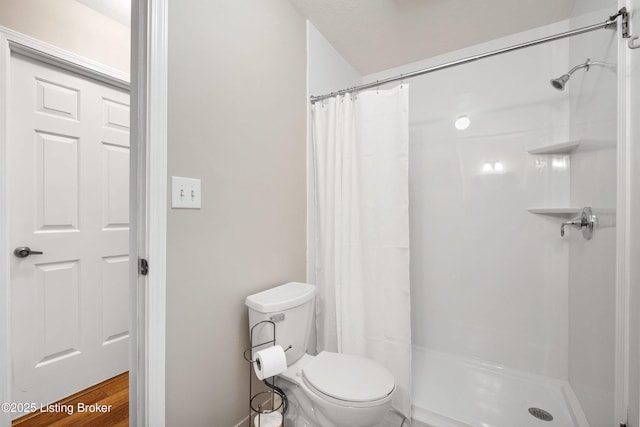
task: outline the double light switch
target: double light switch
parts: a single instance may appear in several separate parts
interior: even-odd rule
[[[200,179],[188,178],[172,176],[171,178],[172,198],[172,208],[185,209],[201,209],[201,183]]]

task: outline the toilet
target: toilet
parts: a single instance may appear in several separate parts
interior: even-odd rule
[[[388,370],[372,360],[358,356],[324,351],[315,356],[306,353],[311,330],[315,296],[318,289],[314,285],[295,282],[290,282],[247,297],[245,303],[249,310],[249,328],[265,320],[272,320],[275,324],[276,344],[286,348],[287,370],[276,377],[277,386],[281,388],[287,396],[289,409],[285,415],[285,426],[290,427],[371,427],[381,422],[390,408],[396,381]],[[254,327],[252,344],[267,343],[262,347],[253,348],[254,353],[271,345],[274,329],[269,322]]]

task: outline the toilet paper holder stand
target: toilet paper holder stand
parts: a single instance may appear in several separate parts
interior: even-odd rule
[[[266,348],[267,345],[276,346],[276,325],[274,321],[270,320],[264,320],[253,325],[250,330],[250,347],[243,352],[243,357],[249,364],[249,406],[250,412],[249,417],[250,421],[253,413],[258,414],[265,414],[275,412],[281,412],[283,416],[282,427],[284,427],[284,415],[288,408],[287,398],[285,394],[276,384],[276,376],[271,377],[271,384],[266,377],[263,381],[270,390],[263,391],[253,394],[252,385],[253,382],[252,377],[253,364],[258,362],[252,358],[254,348]],[[272,333],[273,339],[260,343],[254,345],[254,330],[259,326],[268,327],[269,323],[272,327]],[[274,404],[278,395],[280,401],[279,405]],[[261,425],[261,417],[258,417],[258,427]],[[293,347],[289,345],[284,351],[287,351]]]

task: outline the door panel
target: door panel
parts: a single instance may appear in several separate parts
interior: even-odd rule
[[[103,257],[102,272],[102,305],[101,309],[103,330],[102,329],[103,345],[109,345],[120,340],[128,337],[128,325],[127,320],[128,306],[121,302],[126,301],[128,296],[128,280],[129,256]]]
[[[34,342],[38,343],[36,367],[43,366],[59,359],[74,355],[79,352],[79,265],[77,261],[36,265],[35,304],[35,310],[36,320]]]
[[[103,229],[115,229],[128,227],[129,219],[129,203],[128,199],[123,199],[122,194],[128,194],[129,177],[127,172],[125,175],[122,171],[127,170],[129,163],[129,148],[102,142],[103,168],[103,174],[102,181],[104,185],[103,190]]]
[[[36,130],[35,135],[36,140],[35,159],[34,158],[36,175],[35,190],[35,198],[36,202],[35,211],[37,217],[36,231],[47,231],[78,230],[78,189],[79,185],[78,166],[78,138],[67,136],[51,134]]]
[[[48,404],[123,372],[128,368],[128,325],[129,141],[129,97],[127,92],[13,53],[11,57],[8,132],[8,176],[10,240],[12,247],[26,246],[44,253],[23,258],[13,257],[11,263],[11,317],[12,401]]]

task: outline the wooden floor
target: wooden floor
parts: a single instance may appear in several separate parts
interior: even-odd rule
[[[78,427],[129,427],[128,418],[129,414],[128,405],[129,401],[128,394],[128,372],[127,372],[68,397],[55,404],[49,405],[51,412],[34,412],[13,421],[12,427],[25,427],[46,426],[63,427],[71,426]],[[91,410],[98,407],[106,412],[92,412]]]

